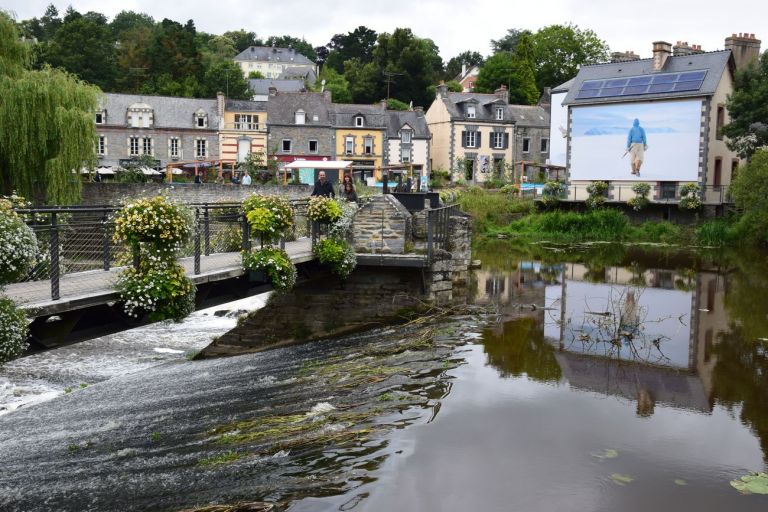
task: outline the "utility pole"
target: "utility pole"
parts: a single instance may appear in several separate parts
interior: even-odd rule
[[[398,73],[386,71],[382,73],[386,76],[385,82],[387,83],[387,100],[391,99],[390,98],[390,84],[396,81],[392,78],[396,76],[401,76],[405,74],[403,73]]]

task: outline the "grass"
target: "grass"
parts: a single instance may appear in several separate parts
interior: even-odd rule
[[[244,455],[235,451],[230,450],[226,452],[213,456],[202,459],[198,462],[198,465],[203,466],[209,466],[227,464],[241,459]]]
[[[487,191],[474,187],[459,193],[458,201],[462,210],[472,215],[478,233],[485,232],[494,227],[507,225],[515,219],[534,212],[535,208],[532,200],[515,198],[508,194]]]

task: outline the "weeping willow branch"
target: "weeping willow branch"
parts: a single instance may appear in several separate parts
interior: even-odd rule
[[[24,43],[20,41],[12,20],[0,11],[0,127],[0,192],[7,194],[14,190],[38,203],[71,203],[79,200],[80,188],[79,169],[93,164],[96,135],[93,119],[100,93],[98,88],[88,85],[63,71],[46,68],[40,71],[27,70],[27,52]]]

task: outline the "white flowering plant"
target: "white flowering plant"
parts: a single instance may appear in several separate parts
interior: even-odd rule
[[[245,269],[255,271],[261,271],[265,273],[276,290],[281,291],[286,291],[291,289],[295,285],[297,274],[296,268],[285,251],[278,248],[271,247],[268,247],[257,250],[242,252],[242,264]]]
[[[14,282],[28,273],[35,264],[38,256],[38,248],[35,234],[13,210],[10,201],[0,200],[0,251],[0,285]]]
[[[347,239],[351,232],[355,215],[358,209],[358,204],[354,202],[350,202],[345,200],[338,201],[341,210],[341,214],[337,220],[329,227],[329,235],[334,238],[343,239]]]
[[[691,211],[699,209],[702,204],[700,196],[700,188],[698,184],[694,183],[688,183],[680,186],[680,199],[678,207],[682,210],[687,210]]]
[[[294,209],[286,198],[278,196],[270,196],[252,195],[243,202],[243,210],[254,234],[259,237],[262,242],[270,242],[278,239],[292,228],[294,224]]]
[[[328,238],[319,241],[313,248],[313,252],[321,264],[329,266],[332,273],[345,280],[352,272],[356,266],[357,262],[355,253],[353,248],[346,240],[334,238]]]
[[[28,327],[28,321],[24,313],[14,302],[7,298],[0,298],[0,365],[1,365],[21,355],[27,349]]]
[[[307,217],[313,221],[325,223],[332,223],[337,221],[342,215],[342,208],[340,205],[339,201],[329,197],[321,196],[311,196],[308,202],[307,211]]]
[[[118,278],[117,288],[123,302],[124,309],[128,315],[137,318],[144,314],[148,314],[150,320],[155,321],[170,319],[179,321],[195,310],[195,286],[186,275],[183,267],[174,262],[141,262],[139,269],[129,268],[122,272]]]
[[[162,195],[147,199],[141,199],[127,205],[119,211],[115,218],[115,229],[114,238],[115,242],[127,244],[134,252],[146,249],[171,253],[175,254],[189,240],[192,230],[193,219],[191,211],[187,208],[171,202]]]

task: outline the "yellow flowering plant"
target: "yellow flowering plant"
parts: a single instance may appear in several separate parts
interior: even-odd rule
[[[261,241],[269,243],[277,240],[294,226],[294,209],[286,198],[278,196],[272,196],[252,195],[243,202],[243,210],[250,225],[253,234],[259,237]]]

